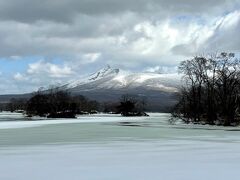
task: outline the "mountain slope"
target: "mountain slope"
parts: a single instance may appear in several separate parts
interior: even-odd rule
[[[132,73],[128,72],[118,69],[114,69],[109,66],[102,69],[95,73],[87,77],[80,80],[73,81],[61,87],[62,89],[66,89],[73,94],[80,94],[92,99],[97,100],[101,102],[114,102],[118,101],[121,96],[125,94],[135,95],[147,99],[148,103],[147,109],[151,111],[162,111],[169,107],[173,106],[176,102],[176,93],[178,92],[178,88],[180,84],[180,76],[177,74],[168,74],[146,73]]]
[[[161,91],[166,92],[178,92],[178,87],[180,83],[180,77],[176,74],[168,74],[146,73],[132,73],[120,70],[121,69],[113,69],[109,66],[102,69],[88,77],[68,83],[60,88],[71,90],[77,89],[83,91],[81,90],[87,91],[103,89],[114,90],[125,90],[129,89],[141,88]]]

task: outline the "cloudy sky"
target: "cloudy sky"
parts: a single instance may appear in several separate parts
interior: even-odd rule
[[[107,65],[136,72],[145,71],[158,71],[163,69],[171,71],[177,66],[179,62],[199,53],[204,53],[220,51],[240,52],[240,0],[133,0],[43,0],[39,1],[29,0],[0,0],[0,94],[29,92],[50,84],[63,83],[94,71]]]

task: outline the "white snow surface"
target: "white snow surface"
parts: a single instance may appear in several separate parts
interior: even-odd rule
[[[240,148],[240,144],[233,144],[219,143],[186,141],[158,142],[150,142],[128,143],[118,143],[94,145],[75,145],[63,146],[59,145],[53,146],[21,147],[13,149],[11,148],[0,151],[1,164],[1,171],[0,178],[4,180],[63,180],[148,180],[146,179],[157,180],[161,179],[168,180],[224,180],[228,179],[235,180],[239,180],[239,164],[240,156],[239,152]]]
[[[230,128],[202,125],[187,125],[180,123],[171,126],[168,122],[169,114],[154,113],[150,113],[150,117],[126,118],[114,115],[109,115],[103,114],[91,116],[85,116],[70,120],[41,120],[35,117],[34,121],[29,121],[19,114],[14,114],[0,113],[0,180],[7,180],[106,180],[204,180],[224,180],[228,179],[235,180],[239,180],[240,154],[240,127],[228,127]]]
[[[47,125],[67,124],[89,123],[97,123],[112,122],[131,121],[143,119],[145,118],[143,117],[128,117],[122,118],[122,116],[120,115],[103,114],[93,115],[85,115],[77,117],[77,119],[55,119],[47,118],[49,119],[38,117],[34,117],[30,119],[26,119],[23,115],[19,113],[15,113],[11,115],[11,119],[6,119],[6,116],[2,116],[0,112],[0,130],[3,129],[11,129],[22,128],[37,127]],[[14,119],[17,120],[17,121],[12,120]]]

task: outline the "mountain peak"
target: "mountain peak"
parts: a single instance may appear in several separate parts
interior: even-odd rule
[[[111,78],[117,76],[120,71],[119,69],[114,69],[109,65],[107,65],[107,66],[103,68],[92,74],[91,75],[81,79],[82,80],[76,80],[69,83],[63,86],[63,87],[68,89],[69,88],[74,88],[78,86],[86,84],[97,81],[101,79],[104,79],[109,77]]]
[[[109,76],[113,75],[117,75],[119,73],[119,69],[114,69],[110,67],[112,66],[108,65],[104,68],[103,68],[91,75],[90,76],[88,79],[89,81],[93,81]]]

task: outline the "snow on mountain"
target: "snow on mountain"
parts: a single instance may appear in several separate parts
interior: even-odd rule
[[[180,84],[180,76],[177,74],[168,74],[146,73],[133,73],[117,69],[111,68],[108,64],[108,66],[104,68],[89,76],[82,78],[79,80],[73,81],[63,86],[66,89],[70,89],[79,88],[87,90],[108,89],[115,89],[113,90],[120,89],[118,90],[125,89],[142,88],[154,90],[157,90],[165,92],[176,92],[179,90],[177,89]]]
[[[79,80],[75,80],[63,86],[68,89],[77,87],[78,86],[79,86],[97,81],[101,79],[103,79],[107,77],[115,77],[115,75],[117,75],[119,71],[119,69],[112,69],[108,64],[108,66],[94,73],[89,76],[84,77]]]
[[[122,88],[134,88],[143,87],[147,89],[151,89],[164,91],[171,92],[176,92],[180,81],[179,76],[176,74],[165,74],[147,73],[133,73],[135,74],[130,74],[126,76],[119,78],[120,77],[115,77],[112,81],[119,85],[121,81],[122,85]]]

